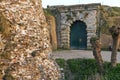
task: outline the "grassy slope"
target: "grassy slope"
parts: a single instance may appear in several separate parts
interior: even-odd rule
[[[101,33],[107,34],[111,34],[109,32],[109,27],[113,26],[112,25],[112,22],[110,21],[114,20],[114,18],[120,17],[120,7],[113,7],[105,6],[103,5],[101,9],[102,18],[101,16],[102,22],[101,29]]]
[[[112,9],[112,13],[111,11],[112,15],[110,16],[120,16],[120,7],[111,7]]]

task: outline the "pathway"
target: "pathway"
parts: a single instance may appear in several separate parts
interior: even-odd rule
[[[65,50],[61,51],[55,51],[53,52],[53,56],[55,59],[58,58],[62,58],[66,60],[68,59],[79,58],[89,58],[87,59],[91,58],[95,58],[94,57],[92,53],[92,51],[88,50]],[[111,56],[111,52],[109,51],[102,51],[101,53],[104,61],[109,61],[110,63]],[[117,62],[119,62],[120,64],[120,52],[118,52],[117,58]]]

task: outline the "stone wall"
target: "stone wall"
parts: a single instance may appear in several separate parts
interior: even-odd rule
[[[103,34],[102,33],[100,37],[101,41],[101,48],[108,49],[110,45],[111,47],[112,45],[112,39],[111,35]]]
[[[59,71],[57,66],[53,59],[51,57],[51,52],[50,41],[49,32],[46,27],[47,26],[45,16],[44,16],[41,4],[41,0],[0,0],[0,80],[44,80],[58,80],[60,75],[59,76]]]
[[[91,46],[90,41],[90,39],[91,37],[96,35],[96,32],[97,28],[99,25],[98,26],[99,20],[99,16],[100,12],[99,10],[100,4],[88,4],[84,5],[80,5],[66,6],[49,6],[48,9],[50,9],[53,13],[56,18],[57,24],[57,30],[58,46],[62,48],[70,48],[70,28],[71,24],[74,24],[72,23],[79,20],[84,22],[87,26],[86,30],[87,32],[87,48],[89,48]]]
[[[110,35],[105,34],[101,34],[100,38],[101,40],[101,48],[105,49],[109,49],[110,45],[112,48],[113,43],[112,36]],[[119,42],[118,49],[119,51],[120,49],[120,36],[118,42]]]
[[[51,42],[50,40],[52,48],[53,50],[57,49],[57,42],[56,29],[56,24],[54,16],[50,15],[45,15],[48,26],[48,27],[50,34],[50,38]]]

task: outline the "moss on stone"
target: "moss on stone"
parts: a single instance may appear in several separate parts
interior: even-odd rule
[[[93,37],[89,40],[91,41],[93,41],[96,42],[94,41],[99,40],[99,38],[95,36],[96,37]]]
[[[8,74],[4,76],[3,79],[4,80],[16,80],[9,74]]]

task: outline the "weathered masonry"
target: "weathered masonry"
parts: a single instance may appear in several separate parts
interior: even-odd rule
[[[86,4],[82,5],[78,5],[66,6],[61,5],[63,6],[48,6],[48,9],[51,10],[54,15],[56,19],[57,30],[55,31],[57,31],[58,47],[61,48],[66,48],[70,49],[68,48],[75,49],[86,49],[90,47],[91,46],[90,43],[90,39],[91,37],[96,35],[96,31],[98,26],[99,28],[99,24],[98,24],[100,20],[99,21],[99,16],[100,12],[99,7],[102,5],[98,4]]]
[[[60,76],[60,72],[59,69],[51,55],[52,53],[50,43],[50,38],[49,34],[50,34],[47,28],[47,25],[45,17],[43,12],[42,5],[42,0],[0,0],[0,80],[59,80]]]

